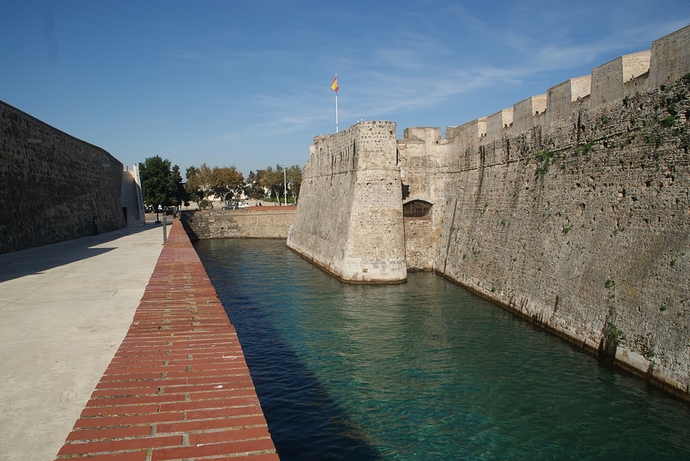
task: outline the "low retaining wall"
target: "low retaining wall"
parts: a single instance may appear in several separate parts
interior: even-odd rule
[[[221,238],[287,238],[289,230],[294,221],[296,207],[292,206],[277,207],[253,207],[241,210],[183,211],[181,215],[181,221],[191,241],[202,239]]]
[[[58,455],[57,460],[86,458],[104,460],[149,461],[231,457],[261,461],[279,461],[236,334],[206,273],[179,220],[173,220],[170,232],[127,335],[104,374]]]

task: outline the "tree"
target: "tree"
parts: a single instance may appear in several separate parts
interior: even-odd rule
[[[199,168],[192,166],[186,169],[186,177],[187,181],[185,185],[186,192],[197,202],[208,197],[212,193],[211,188],[211,184],[212,170],[206,163],[202,163]]]
[[[283,194],[283,173],[281,165],[277,165],[275,170],[270,166],[263,170],[259,170],[257,173],[257,182],[260,187],[271,190],[270,197],[276,197],[280,204],[280,198]]]
[[[295,204],[298,198],[302,180],[302,170],[298,165],[294,165],[286,169],[286,173],[288,185],[288,190],[289,194],[293,197]]]
[[[179,167],[175,166],[175,170],[171,169],[171,164],[169,160],[163,159],[159,156],[155,156],[146,159],[140,166],[140,174],[142,185],[142,192],[144,201],[146,204],[154,206],[156,210],[160,207],[165,207],[174,205],[178,205],[181,201],[179,197],[179,190],[181,186],[181,178],[179,172]]]
[[[257,185],[263,188],[271,190],[270,196],[277,198],[279,203],[285,203],[285,193],[287,188],[288,195],[293,197],[293,200],[296,201],[302,181],[301,168],[297,165],[286,168],[280,165],[276,165],[275,170],[270,166],[262,170],[258,170],[255,176]],[[287,178],[287,187],[284,185]]]
[[[199,169],[191,165],[186,171],[186,177],[187,181],[185,184],[185,189],[186,193],[190,199],[198,203],[205,198],[201,187],[199,173]]]
[[[184,202],[188,207],[189,194],[186,193],[185,185],[182,180],[179,167],[180,166],[174,165],[172,169],[172,173],[173,179],[175,183],[176,188],[175,201],[174,205],[180,206]]]
[[[204,198],[206,198],[211,195],[211,184],[212,170],[206,163],[202,163],[199,168],[198,171],[199,186]]]
[[[245,183],[244,190],[245,194],[251,199],[260,199],[265,197],[265,192],[264,188],[259,183],[259,178],[261,170],[257,170],[257,172],[251,171],[250,172]]]
[[[211,173],[210,183],[211,189],[217,197],[218,196],[225,198],[230,194],[233,196],[240,190],[244,182],[244,176],[233,166],[229,167],[214,167]]]

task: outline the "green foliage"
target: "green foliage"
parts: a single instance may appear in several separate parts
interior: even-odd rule
[[[206,163],[202,163],[199,169],[193,166],[188,168],[186,173],[187,181],[185,185],[185,189],[188,195],[197,202],[208,197],[213,194],[219,197],[235,196],[241,192],[244,186],[244,177],[234,166],[226,167],[209,167]]]
[[[663,124],[666,127],[670,127],[668,128],[675,126],[676,120],[674,116],[673,115],[669,115],[664,119]]]
[[[669,114],[675,117],[677,114],[678,113],[677,110],[676,104],[672,102],[668,105],[667,110]]]
[[[262,198],[269,201],[274,200],[280,203],[285,203],[285,191],[288,195],[287,202],[296,202],[300,191],[302,179],[301,169],[297,164],[287,168],[277,164],[275,168],[269,167],[250,173],[246,189],[249,196],[261,194],[261,198],[268,194],[268,198]]]
[[[158,206],[168,207],[166,206],[180,205],[184,199],[184,189],[182,185],[182,179],[179,172],[179,167],[171,168],[170,160],[162,159],[159,155],[145,159],[139,166],[142,188],[142,193],[144,201],[147,205],[153,205],[157,210]]]
[[[538,151],[535,156],[535,159],[537,163],[537,166],[535,170],[535,178],[539,178],[544,176],[549,170],[551,162],[551,160],[554,156],[554,152],[549,149],[543,149],[545,150]]]
[[[211,172],[210,181],[210,186],[211,190],[215,195],[220,197],[233,196],[239,192],[240,192],[244,183],[244,176],[233,166],[229,167],[214,167]]]
[[[185,184],[185,189],[191,199],[198,202],[203,199],[207,198],[211,193],[210,187],[211,169],[206,163],[202,163],[199,168],[192,166],[186,170],[186,177],[187,181]]]
[[[572,226],[564,226],[562,230],[563,233],[566,234],[572,230]]]
[[[543,177],[549,170],[550,166],[550,162],[547,161],[547,162],[541,165],[537,166],[537,167],[534,174],[536,179]]]
[[[607,322],[604,334],[611,343],[613,345],[617,347],[620,343],[626,339],[626,335],[622,330],[618,329],[616,325],[612,321]]]
[[[605,287],[609,292],[609,296],[608,296],[611,301],[615,300],[615,281],[608,279],[605,283]]]

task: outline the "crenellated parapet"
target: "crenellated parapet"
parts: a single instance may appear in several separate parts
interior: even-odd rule
[[[649,84],[650,88],[655,88],[670,83],[687,74],[690,73],[690,25],[657,40],[652,43],[649,76]]]
[[[526,99],[517,103],[513,107],[513,126],[512,133],[524,133],[537,126],[543,125],[543,121],[545,117],[547,102],[547,94],[541,94]]]
[[[591,75],[591,85],[590,108],[595,109],[605,107],[613,103],[633,94],[637,91],[646,90],[648,82],[648,76],[650,65],[651,51],[648,50],[619,57],[594,69]]]
[[[491,115],[446,128],[445,138],[438,127],[405,128],[403,138],[396,140],[393,122],[361,122],[339,134],[316,137],[304,172],[301,196],[287,245],[345,281],[390,282],[405,280],[406,270],[432,270],[525,317],[590,352],[614,362],[690,401],[690,284],[687,274],[690,269],[689,163],[690,136],[690,26],[653,42],[651,50],[622,56],[593,69],[590,75],[569,79]]]
[[[548,89],[546,93],[530,97],[487,117],[481,117],[461,125],[446,128],[446,140],[454,142],[460,165],[470,165],[476,162],[463,157],[470,151],[476,151],[480,145],[496,141],[506,137],[513,137],[524,134],[538,126],[547,131],[561,124],[580,111],[596,112],[637,93],[672,82],[690,72],[690,25],[651,43],[652,49],[621,56],[592,70],[591,74],[566,80]]]
[[[514,108],[510,108],[506,109],[503,109],[487,118],[486,129],[486,135],[483,142],[490,142],[499,140],[505,136],[510,136],[512,132],[513,122],[513,118]]]

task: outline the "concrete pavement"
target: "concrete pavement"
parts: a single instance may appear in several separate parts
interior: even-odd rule
[[[131,227],[117,231],[12,253],[0,255],[0,461],[53,460],[56,456],[128,330],[163,246],[161,225],[142,227]]]
[[[279,461],[238,337],[195,250],[179,220],[175,220],[126,335],[58,454],[58,460],[131,461],[211,459]]]

